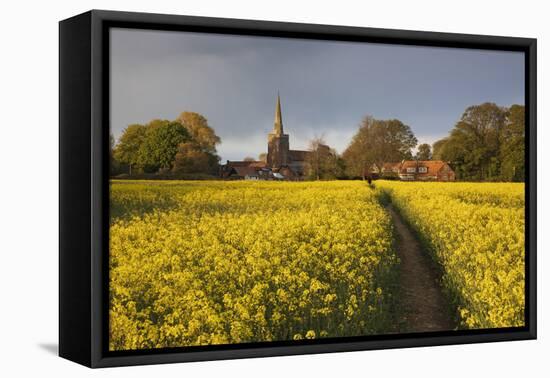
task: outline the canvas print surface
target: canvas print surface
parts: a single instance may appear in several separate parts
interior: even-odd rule
[[[110,115],[109,350],[118,351],[249,343],[312,342],[323,339],[449,331],[525,327],[525,54],[518,52],[349,42],[114,28],[110,29]]]

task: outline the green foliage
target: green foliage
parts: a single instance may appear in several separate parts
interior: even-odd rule
[[[129,174],[133,177],[137,174],[150,173],[162,173],[166,175],[171,172],[179,175],[186,174],[204,174],[208,175],[217,174],[219,158],[214,147],[222,141],[209,126],[205,117],[197,113],[183,111],[176,121],[162,120],[154,120],[145,125],[134,124],[127,127],[123,132],[118,143],[114,149],[113,156],[117,163],[127,165]]]
[[[116,146],[113,151],[114,158],[120,163],[128,165],[131,173],[131,168],[139,163],[140,149],[146,137],[146,126],[138,124],[133,124],[125,128]]]
[[[524,179],[524,137],[525,131],[524,106],[514,105],[510,108],[500,107],[493,103],[484,103],[484,104],[468,107],[451,132],[449,136],[439,141],[434,144],[434,158],[451,162],[458,179],[475,180],[509,180],[520,181]]]
[[[443,156],[443,154],[444,148],[448,140],[448,138],[444,138],[435,142],[432,146],[432,159],[435,160],[445,160]]]
[[[503,139],[499,153],[499,158],[501,162],[501,176],[504,180],[511,181],[524,181],[525,177],[525,110],[524,106],[514,105],[508,111],[508,116],[507,121],[502,131]]]
[[[147,126],[145,137],[139,151],[139,163],[144,167],[146,171],[157,171],[162,168],[167,169],[171,169],[178,150],[178,146],[182,143],[191,140],[190,136],[187,130],[180,122],[164,120],[155,120],[150,122]]]

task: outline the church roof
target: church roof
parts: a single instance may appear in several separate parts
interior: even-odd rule
[[[281,110],[280,97],[278,93],[277,100],[275,114],[274,124],[274,128],[273,130],[275,135],[281,135],[284,133],[283,130],[282,115]]]

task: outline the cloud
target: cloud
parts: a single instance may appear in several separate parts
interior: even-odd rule
[[[281,91],[284,129],[290,134],[291,148],[304,149],[311,137],[324,135],[327,143],[341,152],[347,146],[362,117],[368,114],[380,119],[397,118],[409,125],[417,135],[435,136],[447,134],[467,106],[489,101],[504,105],[524,102],[523,53],[423,47],[260,37],[251,37],[179,32],[116,29],[111,32],[111,130],[116,138],[129,123],[145,123],[154,118],[175,119],[181,111],[194,111],[203,114],[222,139],[220,154],[225,159],[257,154],[260,149],[265,150],[267,134],[272,128],[276,94]]]

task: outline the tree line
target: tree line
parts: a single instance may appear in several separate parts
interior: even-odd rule
[[[365,178],[374,164],[380,167],[386,162],[398,162],[404,160],[443,160],[450,164],[459,180],[488,181],[523,181],[525,177],[525,107],[520,105],[501,107],[491,102],[468,107],[448,135],[431,146],[425,143],[419,145],[411,127],[396,119],[382,120],[369,116],[364,117],[348,146],[341,155],[327,145],[322,137],[313,138],[309,143],[305,174],[307,179],[314,180]],[[220,159],[215,148],[221,141],[203,115],[192,112],[184,112],[175,120],[154,120],[146,124],[130,124],[123,132],[117,144],[111,139],[112,174],[128,173],[132,175],[159,173],[179,178],[193,177],[197,175],[218,176]],[[257,158],[266,161],[264,153]],[[249,156],[244,160],[255,160]]]
[[[192,112],[184,112],[175,120],[153,120],[146,124],[132,124],[125,128],[116,146],[111,136],[111,175],[126,173],[133,176],[141,174],[156,173],[178,177],[200,174],[217,175],[220,158],[217,154],[216,147],[221,141],[213,129],[209,126],[206,118],[200,114]]]
[[[434,143],[433,154],[435,159],[449,161],[454,169],[458,179],[465,180],[496,181],[523,181],[525,177],[525,107],[520,105],[513,105],[509,108],[497,106],[493,103],[485,103],[480,105],[468,107],[460,119],[447,137]]]
[[[364,117],[350,143],[341,156],[332,150],[319,151],[319,146],[325,145],[323,140],[314,139],[310,145],[310,150],[316,152],[309,157],[315,161],[309,164],[308,178],[313,179],[352,178],[366,177],[373,165],[380,167],[386,162],[398,162],[404,160],[442,160],[448,162],[455,172],[457,179],[476,181],[523,181],[525,177],[525,108],[521,105],[513,105],[509,108],[499,106],[493,103],[484,103],[468,107],[447,137],[435,142],[433,146],[425,143],[418,145],[415,155],[412,150],[417,146],[418,141],[410,127],[397,119],[380,120],[370,116]]]

